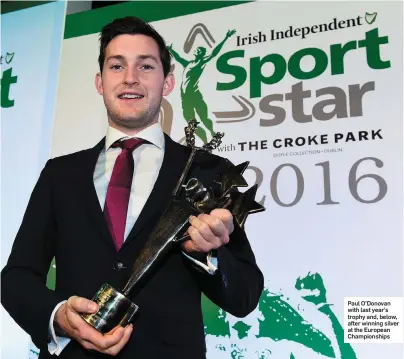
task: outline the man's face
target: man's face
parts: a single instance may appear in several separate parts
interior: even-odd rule
[[[111,40],[106,49],[102,74],[96,74],[96,83],[97,91],[103,96],[108,115],[109,124],[114,127],[127,132],[137,131],[157,122],[162,98],[170,93],[174,86],[174,78],[171,73],[165,78],[157,44],[151,37],[140,35],[129,35],[125,34],[118,36]]]

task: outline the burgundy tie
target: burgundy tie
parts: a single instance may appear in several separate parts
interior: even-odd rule
[[[122,151],[117,158],[113,170],[107,191],[104,209],[104,214],[111,234],[113,238],[117,250],[119,251],[123,243],[124,239],[126,221],[134,167],[133,155],[132,155],[134,149],[146,141],[141,139],[133,138],[122,141],[116,142],[110,147],[121,147]]]

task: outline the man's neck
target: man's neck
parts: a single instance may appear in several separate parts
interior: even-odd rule
[[[125,134],[131,137],[135,136],[140,132],[145,129],[157,123],[158,121],[159,120],[154,120],[154,121],[150,123],[145,126],[137,128],[129,128],[120,126],[113,122],[114,121],[109,120],[109,126],[116,129]]]

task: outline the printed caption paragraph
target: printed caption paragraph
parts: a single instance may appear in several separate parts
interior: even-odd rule
[[[344,342],[349,343],[403,343],[404,339],[403,322],[403,310],[404,302],[402,297],[344,297]]]

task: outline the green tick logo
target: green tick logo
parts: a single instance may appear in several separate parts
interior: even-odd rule
[[[365,17],[366,22],[369,24],[369,25],[374,23],[377,17],[377,12],[371,13],[366,12]]]
[[[0,64],[1,66],[3,64],[3,60],[4,58],[7,65],[11,63],[14,57],[15,53],[14,52],[12,53],[8,53],[7,51],[6,56],[1,55],[0,58]]]
[[[15,53],[8,53],[7,51],[6,55],[6,59],[5,57],[6,64],[10,64],[14,57]]]

